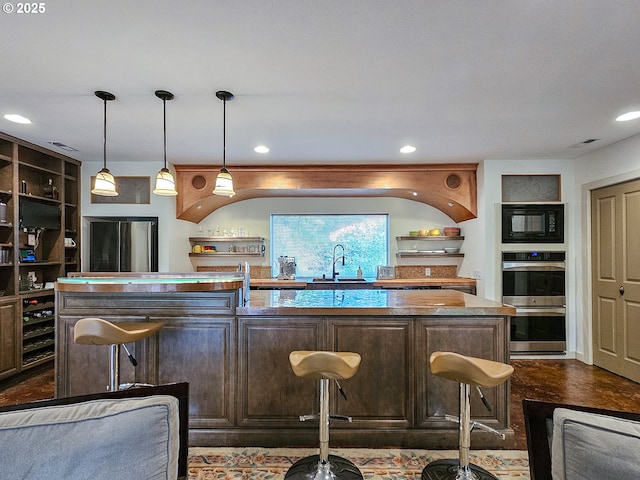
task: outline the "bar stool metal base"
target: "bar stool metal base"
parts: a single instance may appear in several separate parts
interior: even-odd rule
[[[499,480],[494,475],[482,468],[470,463],[466,469],[459,469],[459,460],[455,459],[442,459],[430,463],[422,470],[422,480]]]
[[[363,480],[363,476],[355,464],[347,459],[334,455],[328,455],[329,464],[321,464],[319,455],[314,455],[300,459],[290,467],[285,476],[285,480],[329,480],[333,479],[352,480]]]

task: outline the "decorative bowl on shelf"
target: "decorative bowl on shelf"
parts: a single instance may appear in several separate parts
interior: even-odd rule
[[[448,247],[446,248],[444,248],[445,253],[451,253],[449,254],[458,253],[459,249],[458,248]]]
[[[447,236],[460,236],[460,228],[456,227],[445,227],[443,230],[444,235]]]
[[[432,229],[430,230],[429,231],[429,236],[440,236],[441,234],[441,230],[439,229]]]
[[[409,234],[409,236],[414,237],[418,236],[421,233],[418,231],[410,231]]]

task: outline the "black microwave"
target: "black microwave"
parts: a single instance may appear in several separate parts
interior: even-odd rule
[[[502,204],[502,243],[564,243],[564,204]]]

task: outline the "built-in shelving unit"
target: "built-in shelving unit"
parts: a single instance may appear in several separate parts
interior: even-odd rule
[[[214,257],[218,256],[231,257],[263,257],[265,250],[263,237],[190,237],[189,240],[192,247],[192,252],[188,255],[191,257]],[[196,246],[200,246],[201,252],[194,251]]]
[[[55,333],[55,300],[53,288],[39,292],[33,292],[22,298],[22,369],[36,366],[52,359],[54,355]]]
[[[0,379],[54,359],[55,309],[53,282],[71,272],[80,271],[80,162],[66,156],[0,133],[0,202],[6,204],[6,222],[0,222],[0,322],[0,343],[4,346],[0,357]],[[39,224],[26,226],[22,221],[25,209],[30,206],[33,213],[49,212],[47,226]]]

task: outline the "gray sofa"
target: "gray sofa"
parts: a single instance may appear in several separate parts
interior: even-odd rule
[[[640,413],[617,411],[580,406],[538,401],[525,399],[523,405],[530,468],[531,480],[603,480],[640,479]]]
[[[589,480],[593,479],[604,480],[640,479],[640,423],[610,416],[559,408],[554,411],[553,421],[552,460],[552,476],[554,480]]]
[[[35,480],[46,479],[85,480],[130,479],[171,480],[186,476],[186,429],[184,424],[188,398],[188,384],[181,384],[178,390],[165,387],[150,387],[126,391],[67,398],[2,408],[0,414],[0,467],[2,478]],[[183,392],[173,394],[167,391]]]

